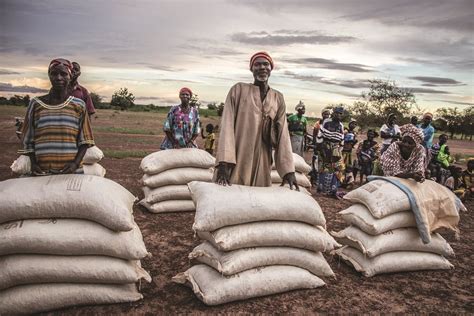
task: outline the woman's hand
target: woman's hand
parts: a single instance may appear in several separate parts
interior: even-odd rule
[[[413,174],[413,179],[416,181],[421,183],[425,181],[425,178],[423,174],[419,172],[417,172]]]
[[[65,174],[71,174],[75,172],[78,168],[78,164],[77,164],[74,162],[69,162],[71,163],[67,163],[64,167],[60,172],[60,173]]]

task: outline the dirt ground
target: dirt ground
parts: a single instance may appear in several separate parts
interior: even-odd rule
[[[151,214],[138,206],[134,207],[135,218],[142,231],[146,246],[153,256],[142,261],[143,267],[149,271],[153,278],[153,283],[140,285],[145,299],[135,303],[97,306],[74,307],[49,313],[49,315],[110,314],[134,314],[144,315],[190,313],[296,313],[300,314],[319,313],[418,313],[455,314],[474,312],[473,251],[474,238],[473,201],[466,204],[470,211],[461,214],[460,228],[462,237],[456,241],[452,232],[443,234],[456,253],[456,257],[449,259],[456,269],[448,271],[426,271],[381,275],[370,278],[364,277],[336,257],[324,254],[337,276],[336,280],[326,279],[327,286],[312,290],[301,290],[212,307],[208,307],[199,301],[189,288],[171,282],[172,277],[190,266],[187,256],[194,246],[200,244],[191,229],[195,213]],[[115,113],[111,111],[100,111],[98,118],[93,119],[97,145],[104,150],[119,150],[128,151],[141,150],[152,152],[157,150],[161,140],[162,114],[138,113]],[[24,108],[1,107],[0,115],[0,181],[12,178],[9,166],[17,156],[16,151],[19,147],[19,142],[14,133],[13,116],[23,116]],[[144,197],[138,182],[142,175],[139,168],[140,158],[115,159],[106,157],[101,163],[107,170],[106,177],[118,182],[138,197]],[[328,231],[343,229],[345,225],[337,212],[349,206],[349,202],[313,195],[321,206],[328,222]],[[120,127],[149,130],[149,134],[137,134],[117,133],[103,130],[99,127]],[[463,153],[474,152],[473,142],[456,143]],[[217,118],[203,118],[204,122],[218,123]]]

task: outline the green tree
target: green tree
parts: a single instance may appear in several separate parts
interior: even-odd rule
[[[130,92],[129,92],[127,88],[121,88],[113,93],[112,97],[110,105],[118,107],[122,110],[126,110],[134,106],[135,96]]]
[[[217,112],[218,116],[222,116],[224,108],[224,104],[222,101],[217,107]]]
[[[453,139],[455,133],[459,133],[463,132],[461,127],[463,122],[463,117],[462,113],[457,107],[453,108],[448,107],[450,108],[439,108],[436,112],[439,117],[439,119],[443,120],[447,123],[445,123],[446,129],[443,131],[450,133],[450,138]]]
[[[93,103],[96,108],[101,108],[102,104],[102,97],[96,93],[92,92],[91,91],[90,96],[91,98]]]
[[[217,110],[217,104],[216,102],[212,102],[208,104],[207,103],[207,108],[210,110]]]
[[[461,124],[461,132],[465,139],[469,136],[471,142],[474,132],[474,106],[472,105],[471,105],[463,111],[462,115]]]

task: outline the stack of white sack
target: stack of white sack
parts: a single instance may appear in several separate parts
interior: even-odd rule
[[[83,158],[83,166],[84,174],[93,175],[104,177],[106,173],[106,169],[98,163],[103,159],[104,155],[103,152],[97,146],[93,146],[88,148]]]
[[[331,233],[337,241],[346,246],[334,252],[342,258],[353,265],[356,270],[369,277],[379,274],[409,271],[447,269],[454,267],[445,257],[454,255],[454,251],[442,236],[429,230],[424,241],[421,237],[416,218],[407,195],[395,185],[384,180],[374,180],[357,189],[350,192],[343,197],[349,201],[358,203],[339,213],[347,224],[351,225],[343,230]],[[426,194],[425,199],[429,200],[430,196]],[[431,186],[437,184],[431,183],[426,183]]]
[[[99,177],[87,175],[57,175],[50,176],[13,179],[0,182],[0,276],[0,315],[37,313],[71,306],[118,303],[136,301],[144,298],[137,290],[137,282],[143,280],[150,282],[152,277],[140,266],[140,260],[148,255],[140,230],[133,219],[132,208],[135,198],[129,191],[113,181]]]
[[[106,173],[106,169],[98,163],[104,156],[102,151],[96,146],[91,146],[93,147],[88,148],[83,158],[83,167],[84,174],[93,175],[104,177]],[[14,161],[10,167],[13,173],[20,175],[29,175],[31,172],[31,162],[29,156],[25,155],[22,155]]]
[[[309,196],[286,188],[268,187],[252,187],[236,185],[228,186],[221,186],[211,183],[193,182],[188,185],[196,206],[196,213],[193,229],[203,242],[192,251],[188,257],[200,263],[173,277],[173,281],[190,286],[198,298],[208,305],[216,305],[228,302],[279,293],[299,289],[309,289],[326,285],[319,277],[333,277],[334,274],[321,252],[330,251],[339,245],[325,230],[325,218],[317,202]]]
[[[210,154],[203,150],[195,148],[186,148],[182,149],[172,149],[159,151],[148,155],[141,162],[140,168],[145,173],[142,179],[144,198],[139,203],[152,213],[194,211],[195,207],[191,197],[187,184],[193,181],[211,182],[213,177],[215,162],[215,158]]]
[[[293,159],[295,168],[295,172],[296,180],[299,186],[308,189],[312,186],[307,176],[311,170],[311,166],[306,163],[303,157],[293,153]],[[277,186],[281,184],[283,180],[280,176],[277,171],[274,163],[273,162],[271,174],[271,178],[273,186]]]

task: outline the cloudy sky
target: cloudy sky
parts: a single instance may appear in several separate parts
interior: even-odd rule
[[[303,100],[311,112],[319,112],[325,105],[333,103],[352,103],[368,86],[368,80],[373,78],[393,80],[400,86],[413,89],[420,107],[427,109],[448,106],[463,108],[474,103],[474,0],[267,0],[263,1],[247,0],[153,0],[117,1],[93,0],[72,1],[60,0],[0,0],[0,95],[23,94],[38,95],[50,87],[46,69],[51,58],[64,57],[82,64],[81,84],[107,99],[120,87],[128,87],[141,103],[168,105],[178,102],[178,89],[183,86],[189,86],[204,103],[224,100],[229,89],[236,81],[251,82],[252,76],[248,69],[248,59],[255,51],[266,50],[273,56],[276,66],[270,79],[270,85],[284,93],[289,112],[299,100]]]

